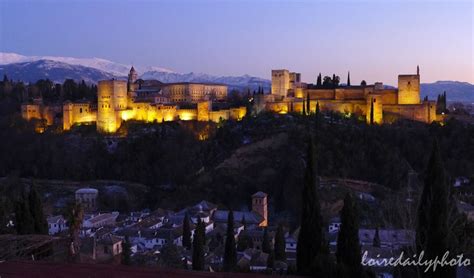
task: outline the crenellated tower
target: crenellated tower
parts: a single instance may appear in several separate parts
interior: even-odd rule
[[[105,80],[103,81],[99,81],[98,86],[98,101],[97,124],[97,131],[104,133],[114,133],[120,127],[121,121],[119,111],[127,109],[127,82],[120,80]]]
[[[417,74],[404,74],[398,76],[398,104],[420,104],[420,79],[419,66],[417,66]]]

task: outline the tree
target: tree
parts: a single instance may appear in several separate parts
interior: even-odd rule
[[[333,82],[332,81],[331,77],[327,76],[326,75],[323,79],[323,87],[331,87]]]
[[[271,250],[272,250],[271,245],[271,244],[268,233],[267,228],[265,228],[264,231],[262,242],[262,251],[265,253],[270,254]]]
[[[320,127],[321,123],[321,116],[319,102],[316,103],[315,120],[315,125],[317,131]]]
[[[449,207],[448,197],[450,193],[442,160],[439,151],[439,147],[436,139],[433,144],[432,150],[427,167],[425,177],[423,190],[420,199],[418,208],[416,232],[416,249],[418,254],[424,252],[426,259],[433,259],[436,257],[441,258],[445,252],[451,249],[448,239],[449,233],[448,225]],[[420,268],[423,277],[455,277],[455,269],[450,267],[438,267],[434,272],[425,272]]]
[[[332,85],[334,88],[338,87],[338,86],[340,82],[340,77],[335,75],[334,73],[333,75],[332,81]]]
[[[34,220],[29,209],[28,198],[23,189],[19,196],[15,203],[15,227],[17,234],[23,235],[24,234],[34,234],[35,230],[34,224]]]
[[[79,233],[83,220],[84,214],[82,206],[78,203],[74,203],[69,205],[66,214],[66,218],[68,222],[69,228],[70,244],[69,255],[69,259],[73,261],[77,259],[80,244],[79,239]]]
[[[380,242],[379,229],[377,226],[373,240],[373,247],[380,247],[381,242],[380,244]]]
[[[180,255],[176,245],[172,242],[169,242],[165,244],[161,250],[160,263],[160,265],[165,267],[172,268],[183,268],[183,261]]]
[[[29,207],[30,213],[33,220],[34,229],[34,233],[37,234],[48,234],[48,225],[45,217],[43,213],[43,208],[40,196],[39,195],[34,184],[33,184],[30,189],[28,197]]]
[[[286,246],[285,237],[283,229],[283,226],[280,224],[277,229],[275,236],[275,260],[284,261],[286,261],[286,251],[285,253]]]
[[[182,244],[184,248],[189,249],[190,249],[192,244],[191,241],[191,233],[189,217],[188,213],[186,211],[183,221],[183,237]]]
[[[338,264],[339,264],[348,269],[353,277],[359,276],[362,272],[361,263],[361,253],[359,237],[358,235],[359,231],[358,215],[356,206],[350,193],[347,193],[344,199],[344,205],[341,212],[341,226],[338,234],[336,256]]]
[[[373,125],[374,123],[374,101],[372,98],[371,102],[370,111],[370,124]]]
[[[306,95],[306,107],[307,105],[306,110],[307,115],[309,115],[311,111],[310,104],[310,97],[308,92]]]
[[[362,80],[360,85],[364,87],[368,85],[367,84],[365,80]]]
[[[350,79],[350,72],[348,72],[347,81],[347,86],[351,86]]]
[[[307,158],[304,179],[304,184],[302,194],[302,208],[300,232],[298,236],[297,255],[297,269],[299,273],[306,274],[315,258],[322,253],[321,252],[323,238],[322,229],[323,229],[319,198],[317,192],[319,186],[319,182],[316,169],[317,165],[314,152],[314,141],[312,135],[308,141]]]
[[[317,82],[316,85],[317,87],[321,87],[322,85],[322,79],[321,74],[320,72],[317,78]]]
[[[237,243],[237,251],[241,252],[249,248],[253,248],[253,242],[249,235],[248,237],[247,231],[243,230],[245,231],[240,232]]]
[[[193,238],[193,242],[192,263],[192,269],[195,270],[204,270],[205,261],[204,260],[204,249],[205,233],[205,229],[204,225],[200,219],[198,219],[198,220]]]
[[[274,250],[272,249],[268,252],[267,263],[267,268],[274,268],[275,254]]]
[[[227,224],[227,229],[225,245],[224,260],[224,271],[230,271],[234,270],[237,262],[237,257],[235,240],[234,233],[234,220],[233,211],[229,209]]]
[[[131,263],[131,247],[130,243],[129,238],[127,235],[122,243],[122,264],[126,265],[130,265]]]

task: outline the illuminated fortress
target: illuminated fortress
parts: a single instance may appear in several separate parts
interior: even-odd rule
[[[323,111],[335,111],[348,115],[353,114],[364,117],[369,122],[377,123],[390,122],[402,118],[429,123],[437,119],[435,102],[427,100],[420,101],[420,78],[419,67],[416,74],[404,74],[398,76],[398,89],[387,88],[380,82],[370,85],[351,86],[348,79],[348,85],[329,88],[322,86],[310,86],[300,81],[301,77],[299,73],[290,72],[286,69],[278,70],[272,70],[272,85],[271,94],[255,96],[255,112],[266,111],[271,111],[283,114],[294,112],[302,113],[305,108],[309,106],[309,112],[307,108],[305,113],[314,113],[317,105]]]
[[[156,80],[138,80],[136,70],[132,67],[127,80],[105,80],[98,83],[97,103],[85,101],[72,102],[68,101],[62,105],[43,105],[40,100],[22,105],[22,118],[29,120],[34,118],[44,119],[47,125],[53,124],[55,116],[62,113],[63,130],[69,130],[75,124],[96,122],[97,130],[102,133],[114,133],[119,129],[123,121],[134,120],[146,122],[162,122],[180,120],[190,120],[218,122],[222,120],[240,120],[247,114],[246,107],[215,109],[227,100],[227,86],[220,84],[186,83],[162,83]],[[285,70],[272,70],[271,92],[267,94],[254,95],[253,112],[257,114],[263,111],[270,111],[282,114],[291,113],[315,113],[318,106],[321,111],[333,111],[363,117],[369,123],[389,123],[401,118],[430,123],[442,117],[436,114],[436,102],[427,100],[420,101],[420,75],[418,67],[416,74],[398,75],[398,88],[387,88],[380,82],[370,85],[363,84],[351,87],[348,75],[348,85],[338,86],[313,85],[301,82],[301,74]]]
[[[170,83],[166,84],[155,80],[138,80],[136,70],[132,67],[127,80],[104,80],[98,82],[97,103],[89,102],[65,102],[62,107],[63,130],[69,130],[75,124],[96,122],[97,130],[102,133],[114,133],[119,129],[123,121],[132,120],[161,123],[166,121],[185,120],[209,121],[218,122],[224,120],[240,120],[246,115],[246,107],[239,107],[213,110],[213,101],[221,103],[227,100],[227,86],[220,84],[186,83]],[[29,120],[34,118],[46,120],[46,125],[51,125],[56,114],[61,112],[61,107],[50,105],[46,106],[40,102],[22,105],[22,118]]]

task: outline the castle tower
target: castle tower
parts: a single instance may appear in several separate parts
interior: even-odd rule
[[[127,90],[130,92],[131,91],[135,91],[136,89],[135,83],[138,79],[138,75],[136,71],[133,66],[132,66],[128,75],[128,86]]]
[[[260,224],[260,226],[264,227],[268,226],[268,209],[267,194],[263,192],[260,191],[252,195],[252,211],[256,212],[257,213],[263,217],[263,221]]]
[[[289,89],[290,89],[290,74],[288,70],[284,69],[280,70],[272,70],[272,77],[271,94],[276,95],[282,97],[286,97]]]
[[[129,73],[128,78],[129,83],[133,84],[134,83],[135,83],[138,78],[138,75],[136,71],[133,66],[132,66]]]
[[[399,75],[398,78],[398,104],[420,104],[420,81],[419,68],[417,65],[417,74]]]
[[[97,125],[97,131],[104,133],[114,133],[120,127],[121,121],[119,116],[118,111],[125,109],[127,106],[127,82],[119,80],[106,80],[98,82],[98,102]]]

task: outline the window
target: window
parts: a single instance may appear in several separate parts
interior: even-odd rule
[[[82,108],[81,109],[80,107],[79,112],[82,113]]]

